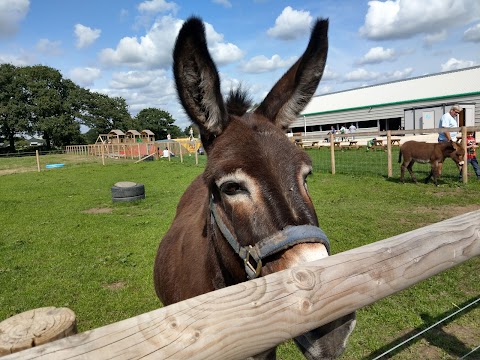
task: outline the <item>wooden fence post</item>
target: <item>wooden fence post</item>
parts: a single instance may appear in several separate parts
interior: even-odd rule
[[[103,165],[105,165],[105,161],[104,146],[105,146],[102,142],[101,148],[102,164]]]
[[[331,161],[331,167],[332,175],[335,175],[335,161],[334,148],[335,144],[334,143],[334,134],[330,132],[329,137],[330,135],[330,143]]]
[[[391,178],[393,175],[392,156],[392,151],[391,136],[391,132],[389,129],[387,132],[387,174],[388,178]]]
[[[195,152],[194,150],[195,156],[195,163],[197,166],[199,162],[198,161],[198,157],[197,144],[197,140],[194,140],[194,146]]]
[[[462,167],[462,180],[464,184],[467,184],[468,180],[468,170],[467,151],[467,127],[463,126],[461,131],[462,135],[462,140],[461,145],[465,152],[465,156],[464,163]]]
[[[42,171],[40,169],[40,165],[39,152],[40,151],[36,150],[36,156],[37,168],[38,172]]]

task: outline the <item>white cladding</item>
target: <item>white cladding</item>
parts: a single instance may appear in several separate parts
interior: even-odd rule
[[[386,105],[394,103],[414,101],[448,97],[462,94],[475,93],[480,92],[480,66],[470,68],[424,76],[406,80],[398,81],[355,89],[313,97],[304,110],[300,115],[305,115],[325,112],[351,109],[370,106]]]

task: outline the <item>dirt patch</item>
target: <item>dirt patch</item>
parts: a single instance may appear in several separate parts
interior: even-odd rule
[[[112,212],[114,210],[111,208],[93,208],[91,209],[90,209],[82,211],[82,213],[95,214],[107,214]]]
[[[465,326],[455,323],[451,323],[453,324],[448,324],[445,328],[445,332],[451,335],[456,337],[460,341],[467,345],[467,347],[472,348],[478,346],[478,339],[480,339],[480,328],[473,328],[469,326]],[[478,355],[480,358],[480,353]]]
[[[126,283],[122,281],[118,281],[110,284],[106,284],[102,285],[102,287],[110,290],[114,291],[122,289],[126,286]]]
[[[0,176],[7,175],[9,175],[19,173],[30,172],[37,171],[37,169],[35,168],[15,168],[13,169],[4,169],[0,170]]]
[[[415,213],[422,214],[427,212],[439,216],[443,220],[444,220],[457,216],[473,211],[480,210],[480,204],[471,204],[469,205],[461,205],[463,206],[455,205],[447,205],[449,206],[444,205],[437,207],[419,207],[412,211]]]

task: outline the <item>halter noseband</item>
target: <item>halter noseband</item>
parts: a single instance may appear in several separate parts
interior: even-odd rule
[[[211,221],[213,226],[216,223],[221,232],[236,253],[244,261],[245,269],[248,279],[253,279],[259,276],[262,268],[262,259],[267,257],[280,251],[301,243],[313,242],[323,244],[326,248],[329,255],[330,253],[330,244],[328,239],[324,232],[318,227],[310,225],[287,226],[281,231],[261,240],[253,246],[241,246],[233,235],[226,226],[219,216],[213,201],[212,197],[209,205],[211,213]]]

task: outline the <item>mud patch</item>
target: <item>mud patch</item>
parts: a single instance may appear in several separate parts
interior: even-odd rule
[[[82,211],[82,213],[95,214],[107,214],[112,212],[114,210],[111,208],[93,208],[91,209],[90,209]]]
[[[411,212],[419,214],[430,213],[441,219],[437,221],[445,220],[457,216],[470,212],[475,211],[480,209],[480,204],[472,204],[468,205],[444,205],[437,207],[418,207]]]
[[[106,284],[102,285],[103,288],[108,289],[114,291],[116,291],[122,289],[126,286],[126,283],[122,281],[118,281],[110,284]]]

